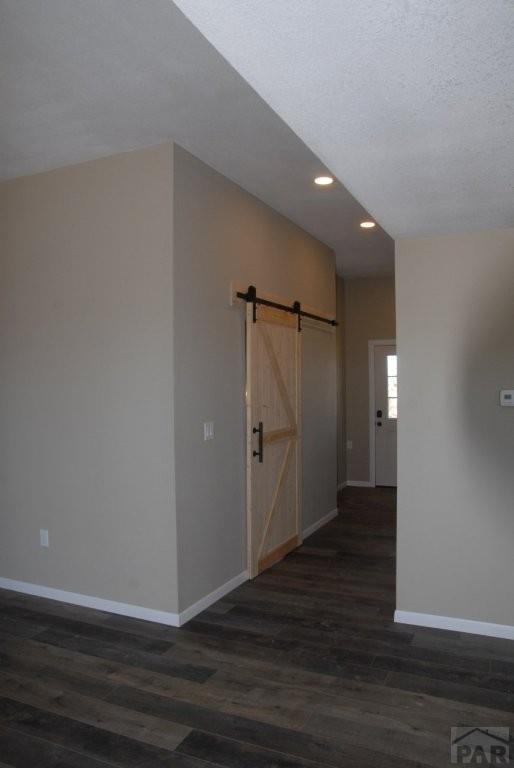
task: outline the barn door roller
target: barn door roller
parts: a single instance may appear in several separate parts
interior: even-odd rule
[[[261,305],[276,308],[297,315],[298,319],[298,331],[301,331],[301,318],[306,317],[335,327],[337,323],[335,319],[330,319],[302,310],[300,302],[296,301],[291,305],[286,305],[266,299],[257,296],[256,286],[250,285],[246,292],[237,292],[237,297],[253,305],[253,322],[255,323],[257,319],[257,305]]]

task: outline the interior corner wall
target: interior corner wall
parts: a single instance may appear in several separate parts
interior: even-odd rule
[[[336,314],[338,324],[336,330],[336,354],[337,376],[337,471],[338,489],[346,483],[347,478],[346,423],[346,398],[345,375],[345,327],[346,323],[345,310],[345,288],[344,281],[339,275],[336,279]]]
[[[313,306],[331,314],[335,312],[335,270],[333,253],[297,226],[176,145],[174,168],[174,221],[176,477],[180,611],[185,609],[246,570],[245,431],[245,307],[229,305],[230,283],[255,284],[261,292],[272,293]],[[321,440],[323,450],[316,460],[323,462],[326,455],[331,455],[331,463],[322,476],[304,478],[304,526],[330,512],[336,505],[336,404],[329,392],[335,392],[335,335],[305,327],[304,348],[322,355],[311,335],[320,334],[324,351],[317,383],[319,398],[303,398],[304,420],[321,407],[330,408],[331,428],[323,439],[319,431],[313,440]],[[202,422],[214,421],[214,440],[204,442]],[[322,491],[311,491],[311,483],[322,485]],[[303,451],[316,453],[307,442]]]
[[[177,612],[176,522],[174,512],[172,418],[172,145],[168,144],[1,183],[0,190],[1,281],[0,296],[0,578],[167,612]],[[49,529],[50,548],[40,547],[39,529]]]
[[[396,246],[396,262],[400,414],[398,426],[399,462],[397,602],[398,610],[514,626],[513,552],[514,540],[514,408],[500,407],[499,390],[514,387],[514,228],[457,235],[399,240]]]
[[[347,482],[368,482],[370,478],[369,445],[369,368],[368,341],[375,339],[394,339],[396,335],[395,300],[395,277],[385,277],[383,278],[361,278],[345,280],[345,371],[346,393],[346,439],[351,445],[347,450]]]

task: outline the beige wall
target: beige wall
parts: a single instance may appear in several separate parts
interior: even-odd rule
[[[1,184],[0,383],[0,577],[174,613],[187,607],[245,569],[244,346],[244,310],[229,306],[229,282],[235,279],[335,314],[335,260],[330,250],[247,193],[171,143]],[[304,413],[304,528],[336,507],[336,333],[304,325]],[[215,420],[215,440],[204,443],[202,422]],[[50,530],[50,549],[39,547],[39,528]]]
[[[346,367],[346,439],[352,442],[352,448],[347,450],[347,481],[369,481],[370,474],[369,459],[369,380],[368,341],[374,339],[395,339],[395,288],[394,277],[390,278],[373,278],[345,280],[345,325]]]
[[[229,284],[233,280],[256,285],[260,291],[276,293],[291,301],[297,299],[325,311],[335,313],[335,272],[332,252],[264,204],[181,149],[176,146],[174,173],[175,207],[175,380],[177,508],[179,547],[180,608],[184,608],[240,573],[245,567],[245,418],[244,414],[245,356],[244,308],[229,306]],[[304,483],[304,524],[308,524],[336,507],[335,335],[305,328],[306,366],[311,352],[318,367],[317,398],[304,400],[304,418],[308,424],[317,418],[329,427],[317,450],[307,442],[305,450],[315,455],[316,467],[324,466],[320,477],[312,466]],[[215,421],[215,440],[204,443],[202,421]],[[320,334],[320,345],[314,343],[312,334]]]
[[[0,344],[0,576],[166,611],[177,609],[176,547],[173,496],[172,410],[172,276],[171,272],[172,222],[172,146],[168,145],[117,156],[0,184],[1,229]],[[50,549],[39,547],[39,528],[49,529]]]
[[[396,259],[400,405],[399,436],[398,581],[397,603],[400,610],[514,625],[513,551],[514,539],[514,408],[499,408],[499,389],[514,387],[514,228],[452,236],[399,240]]]
[[[346,423],[346,398],[345,365],[346,346],[345,341],[346,326],[345,307],[345,286],[344,281],[339,275],[336,279],[336,312],[338,324],[336,330],[336,354],[337,376],[337,478],[339,487],[345,483],[347,479]]]

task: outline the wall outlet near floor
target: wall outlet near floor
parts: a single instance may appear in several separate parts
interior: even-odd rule
[[[214,422],[212,421],[207,421],[209,422],[204,422],[204,441],[211,440],[214,438]]]
[[[49,546],[49,531],[46,529],[40,529],[40,546],[48,548]]]
[[[347,450],[352,450],[353,446],[353,441],[351,440],[347,440],[346,446],[347,448]]]

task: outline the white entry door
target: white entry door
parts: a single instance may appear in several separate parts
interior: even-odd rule
[[[375,484],[379,486],[397,486],[397,428],[398,406],[397,371],[396,344],[374,345],[374,403],[375,411],[373,415],[374,420],[375,448]]]

